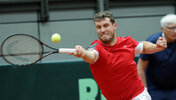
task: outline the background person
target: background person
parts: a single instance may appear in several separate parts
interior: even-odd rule
[[[165,50],[151,54],[141,54],[139,59],[138,62],[137,67],[139,75],[139,76],[142,80],[144,84],[148,89],[149,93],[151,96],[153,100],[176,100],[176,57],[176,15],[174,14],[168,14],[162,18],[160,22],[161,24],[161,30],[163,31],[152,35],[146,40],[156,44],[158,37],[163,37],[166,39],[167,43],[167,47]]]

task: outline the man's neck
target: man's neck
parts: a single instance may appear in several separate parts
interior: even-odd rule
[[[113,41],[107,44],[105,44],[103,45],[110,46],[114,46],[117,42],[117,38],[115,37]]]

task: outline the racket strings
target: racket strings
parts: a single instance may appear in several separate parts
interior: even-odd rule
[[[1,51],[3,55],[3,58],[8,62],[15,65],[26,65],[30,64],[29,65],[36,62],[36,60],[37,60],[41,57],[43,48],[42,47],[42,46],[39,41],[35,39],[32,37],[27,36],[23,35],[14,35],[16,36],[12,36],[8,38],[4,41],[2,46],[1,49],[3,51]]]

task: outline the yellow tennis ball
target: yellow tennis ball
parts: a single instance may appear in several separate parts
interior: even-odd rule
[[[57,33],[56,33],[52,35],[51,39],[53,43],[56,43],[60,42],[61,38],[61,36]]]

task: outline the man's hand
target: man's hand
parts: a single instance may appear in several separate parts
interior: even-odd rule
[[[157,48],[161,50],[165,50],[163,49],[167,48],[167,43],[164,37],[159,37],[156,43]]]
[[[76,46],[75,47],[75,52],[73,53],[69,53],[69,54],[77,57],[81,57],[85,62],[89,63],[93,63],[98,59],[98,55],[95,50],[89,51],[90,50],[85,50],[82,46],[78,45]]]
[[[75,52],[74,53],[70,53],[70,55],[73,55],[77,57],[83,57],[85,54],[85,50],[82,46],[78,45],[76,46],[75,47]]]

